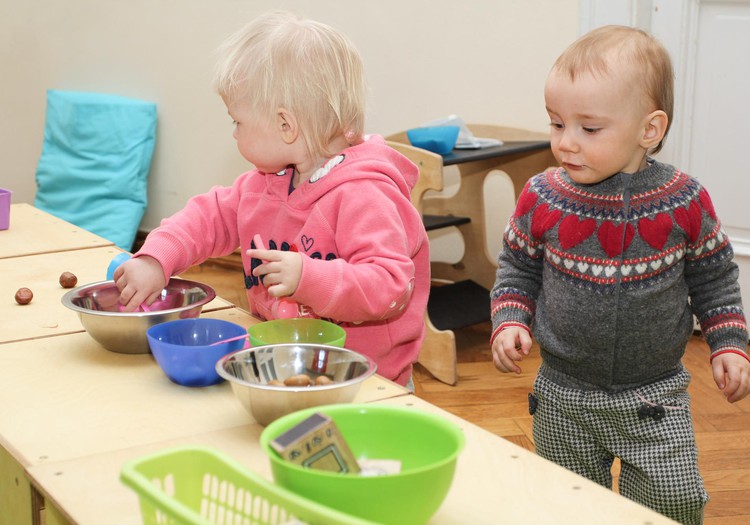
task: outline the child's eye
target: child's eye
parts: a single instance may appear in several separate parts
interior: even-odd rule
[[[589,134],[594,134],[598,132],[602,128],[584,127],[583,128],[584,132],[588,133]]]
[[[563,129],[563,124],[555,122],[551,122],[550,125],[552,128],[557,129]]]

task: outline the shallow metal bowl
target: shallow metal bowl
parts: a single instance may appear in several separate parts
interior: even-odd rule
[[[301,409],[324,405],[352,402],[364,381],[376,372],[377,367],[374,361],[368,357],[348,349],[326,345],[306,344],[281,344],[255,347],[238,351],[223,357],[216,364],[217,373],[229,382],[235,395],[250,415],[263,426],[282,416]],[[295,387],[267,385],[272,380],[282,381],[298,374],[308,375],[313,380],[319,376],[327,376],[333,383],[320,386]]]
[[[162,292],[161,296],[145,311],[123,312],[119,300],[120,293],[113,281],[103,281],[85,285],[72,289],[62,297],[62,303],[77,313],[84,328],[95,340],[108,350],[119,353],[138,354],[150,352],[146,331],[149,327],[164,322],[177,319],[198,317],[204,305],[216,298],[216,293],[210,286],[194,281],[172,278]]]

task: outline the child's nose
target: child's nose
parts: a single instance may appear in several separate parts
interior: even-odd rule
[[[576,140],[572,131],[565,129],[562,133],[558,145],[558,149],[565,151],[573,151],[577,148],[577,144]]]

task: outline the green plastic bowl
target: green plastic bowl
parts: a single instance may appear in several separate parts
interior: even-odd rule
[[[272,422],[262,433],[260,439],[261,448],[269,456],[274,480],[279,485],[295,493],[340,511],[379,523],[412,525],[423,524],[436,512],[448,493],[453,480],[457,458],[464,445],[465,437],[460,427],[441,417],[412,408],[367,404],[327,405],[295,412]],[[354,474],[343,474],[303,467],[281,458],[269,445],[272,440],[317,411],[331,417],[356,458],[401,460],[401,473],[369,477]]]
[[[248,331],[251,347],[291,343],[316,344],[335,346],[343,348],[346,340],[346,331],[340,326],[324,320],[311,318],[293,318],[289,319],[280,319],[262,322],[249,326]]]

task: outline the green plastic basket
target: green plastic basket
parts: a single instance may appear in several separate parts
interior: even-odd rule
[[[303,523],[313,525],[367,525],[372,523],[340,512],[297,495],[266,480],[215,450],[205,447],[193,446],[175,448],[135,459],[122,466],[120,480],[138,494],[144,525],[279,525]]]

